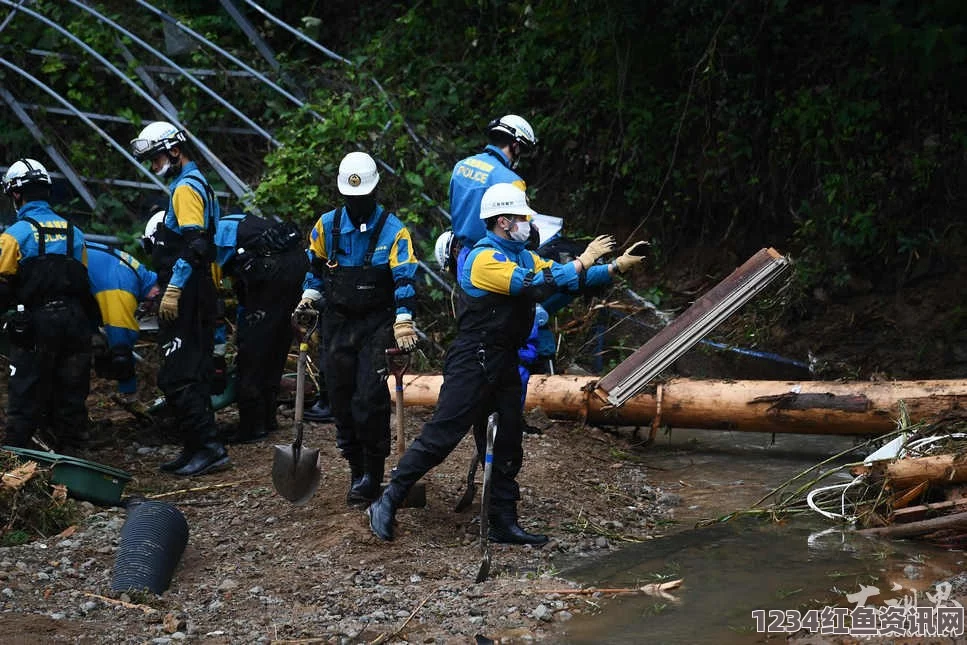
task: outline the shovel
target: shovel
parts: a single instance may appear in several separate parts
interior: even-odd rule
[[[296,505],[302,505],[308,502],[319,486],[321,473],[320,464],[320,449],[303,448],[303,413],[305,389],[305,378],[308,348],[308,339],[318,323],[318,312],[311,310],[303,310],[293,314],[294,321],[305,320],[311,322],[311,327],[300,337],[297,371],[295,408],[294,412],[296,437],[292,445],[275,445],[272,472],[273,485],[280,495]]]
[[[398,348],[389,348],[385,350],[388,371],[393,374],[395,382],[396,428],[396,452],[397,462],[405,454],[406,445],[404,422],[404,410],[402,377],[410,363],[410,354]],[[426,483],[418,480],[410,489],[406,497],[401,504],[400,507],[421,508],[426,507]]]
[[[466,478],[466,487],[462,496],[458,501],[454,508],[454,512],[462,512],[470,507],[476,495],[477,484],[475,480],[479,462],[479,454],[475,447]]]
[[[483,487],[480,509],[480,544],[482,552],[482,560],[475,580],[477,584],[483,582],[489,574],[491,562],[490,553],[489,528],[489,508],[491,492],[491,480],[494,444],[497,428],[498,414],[494,412],[488,417],[486,433],[486,453],[484,466]]]

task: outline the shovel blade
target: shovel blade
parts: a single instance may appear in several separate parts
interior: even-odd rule
[[[273,484],[277,492],[284,498],[296,505],[304,505],[309,501],[319,486],[321,473],[320,462],[320,450],[288,445],[275,445],[272,473]]]
[[[489,550],[484,552],[482,560],[475,579],[475,583],[481,583],[485,581],[489,574],[491,562],[490,561],[490,555]]]

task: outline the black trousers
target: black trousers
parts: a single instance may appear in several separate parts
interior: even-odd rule
[[[216,291],[209,271],[195,269],[182,289],[177,317],[174,321],[159,320],[158,341],[162,363],[158,373],[158,386],[165,395],[167,404],[173,409],[184,448],[190,451],[215,440],[215,418],[210,399],[213,370],[212,357],[214,338]],[[162,293],[167,286],[163,284]]]
[[[337,446],[347,460],[358,463],[363,460],[384,460],[390,453],[390,416],[391,402],[388,389],[385,350],[395,346],[392,330],[393,316],[392,310],[382,310],[358,317],[344,314],[329,306],[323,315],[323,340],[325,364],[325,375],[331,408],[337,430]]]
[[[241,426],[256,432],[270,417],[274,418],[281,378],[293,338],[291,314],[300,299],[302,284],[308,264],[304,250],[297,249],[293,252],[256,258],[245,264],[233,278],[242,311],[238,322],[236,366],[238,381],[237,399]]]
[[[88,424],[86,401],[89,392],[91,363],[91,337],[93,326],[79,304],[69,301],[60,301],[32,309],[26,337],[22,341],[12,340],[10,351],[10,368],[7,424],[4,443],[17,447],[30,447],[30,440],[36,430],[42,428],[49,429],[61,444],[77,445],[86,431]]]
[[[522,388],[517,368],[517,349],[500,349],[458,339],[447,351],[443,372],[444,380],[432,419],[423,426],[420,434],[409,447],[394,472],[393,481],[400,491],[406,491],[424,475],[448,456],[472,427],[479,455],[485,455],[487,416],[495,410],[500,415],[495,439],[492,478],[492,505],[494,511],[515,507],[520,495],[516,479],[523,462],[522,433],[520,425],[520,400]]]

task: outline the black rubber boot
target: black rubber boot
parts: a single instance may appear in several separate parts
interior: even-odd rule
[[[491,542],[509,544],[515,544],[539,546],[546,544],[549,540],[546,535],[528,533],[519,526],[516,511],[512,509],[495,509],[489,516],[489,528],[488,537]]]
[[[312,407],[303,410],[303,418],[305,421],[321,423],[332,423],[334,420],[329,403],[324,399],[318,399]]]
[[[350,506],[363,505],[369,505],[379,497],[384,473],[384,459],[367,458],[365,470],[360,478],[354,481],[346,500]]]
[[[254,404],[248,402],[239,404],[239,421],[235,432],[228,437],[226,442],[230,444],[249,444],[258,442],[268,437],[268,431],[264,424],[264,410],[260,402]]]
[[[173,472],[185,466],[191,459],[194,454],[194,451],[188,448],[183,448],[179,455],[174,460],[163,463],[160,467],[160,470],[164,472]]]
[[[366,512],[369,518],[372,532],[380,539],[386,541],[392,541],[394,537],[395,514],[400,503],[406,496],[406,492],[398,488],[392,482],[379,498],[368,507]]]
[[[278,403],[278,393],[277,390],[266,394],[264,402],[264,425],[267,433],[271,433],[279,429],[279,425],[277,417]]]
[[[372,499],[365,501],[360,499],[353,493],[359,488],[360,484],[364,477],[365,473],[364,460],[360,457],[355,457],[348,460],[350,468],[350,485],[347,491],[347,505],[353,507],[372,502]]]
[[[191,456],[189,461],[183,466],[172,472],[176,475],[188,477],[200,475],[230,466],[230,460],[227,452],[222,444],[214,441],[205,444]]]

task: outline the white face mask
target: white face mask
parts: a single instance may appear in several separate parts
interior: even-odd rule
[[[516,227],[508,231],[508,233],[511,239],[519,242],[523,242],[527,241],[530,235],[530,229],[531,231],[530,223],[526,221],[516,221]]]
[[[154,174],[159,177],[165,177],[170,169],[171,165],[170,160],[166,160],[163,166],[158,170]]]

